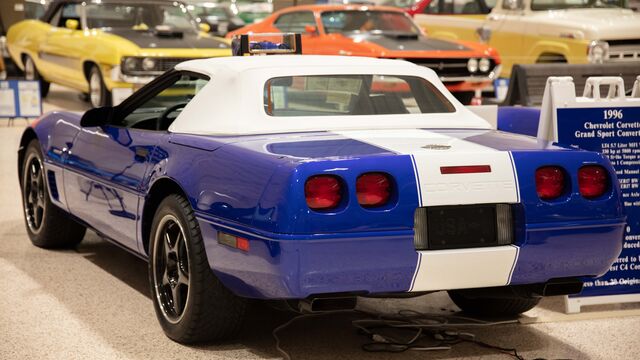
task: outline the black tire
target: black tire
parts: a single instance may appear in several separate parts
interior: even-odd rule
[[[47,96],[50,88],[50,83],[43,79],[43,78],[36,68],[35,63],[31,57],[25,54],[24,61],[24,76],[26,80],[34,80],[40,82],[40,89],[41,97],[43,98]]]
[[[454,97],[464,105],[469,105],[474,97],[476,92],[472,91],[461,91],[459,92],[453,92]]]
[[[43,158],[39,142],[33,139],[26,149],[22,166],[21,186],[25,223],[30,240],[36,246],[44,248],[64,248],[73,247],[82,241],[87,228],[69,218],[67,213],[51,202],[43,165]]]
[[[149,277],[152,298],[157,317],[166,335],[173,340],[182,343],[194,343],[231,338],[237,334],[241,327],[247,307],[247,300],[236,296],[219,281],[210,268],[200,230],[189,202],[182,196],[174,194],[164,199],[160,204],[153,220],[150,238]]]
[[[447,292],[452,301],[464,312],[472,315],[487,316],[512,316],[517,315],[532,309],[540,302],[541,298],[539,297],[527,298],[523,297],[505,298],[473,297],[466,295],[460,291],[451,290]]]
[[[101,73],[99,69],[96,65],[93,65],[90,70],[87,79],[89,87],[89,91],[88,96],[89,102],[93,108],[107,106],[111,106],[111,92],[107,88],[105,84]]]

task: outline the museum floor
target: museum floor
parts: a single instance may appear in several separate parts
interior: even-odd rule
[[[238,342],[190,347],[174,343],[164,336],[156,319],[149,295],[145,262],[121,250],[90,232],[76,250],[48,251],[31,246],[25,231],[16,172],[16,151],[22,129],[27,124],[20,119],[10,128],[3,119],[0,123],[0,165],[5,169],[0,174],[0,334],[0,359],[281,359],[271,333],[274,328],[290,319],[290,315],[261,307],[247,323]],[[481,341],[508,348],[515,348],[524,359],[640,359],[640,304],[587,307],[580,315],[568,316],[563,314],[563,298],[547,298],[535,309],[522,316],[516,324],[470,329]],[[360,348],[368,339],[358,334],[350,323],[361,316],[353,312],[302,319],[281,331],[281,346],[295,359],[476,359],[510,359],[510,356],[470,343],[461,343],[446,351],[390,353],[367,353]],[[390,312],[408,309],[445,315],[457,310],[444,293],[437,293],[407,300],[381,300],[363,299],[359,306],[367,311]],[[80,111],[87,106],[78,100],[76,93],[54,86],[45,105],[45,111],[58,108]]]

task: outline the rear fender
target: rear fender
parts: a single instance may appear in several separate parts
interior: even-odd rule
[[[544,151],[513,151],[513,156],[517,174],[522,204],[525,210],[527,226],[531,227],[554,223],[558,226],[588,221],[619,221],[624,218],[624,209],[620,200],[621,196],[618,181],[614,170],[607,158],[598,153],[586,151],[560,151],[556,152]],[[564,168],[567,181],[566,192],[557,199],[546,201],[540,199],[537,195],[535,181],[535,171],[540,167],[549,165],[558,166]],[[577,176],[579,168],[586,165],[599,165],[607,169],[610,177],[610,184],[609,191],[602,197],[592,200],[580,196]]]
[[[294,169],[282,167],[274,175],[269,184],[269,189],[261,199],[259,213],[269,215],[256,218],[254,225],[265,230],[278,233],[310,234],[314,233],[364,231],[409,230],[413,229],[413,215],[418,203],[418,195],[415,175],[410,155],[383,155],[348,159],[331,159],[299,163]],[[343,191],[342,200],[338,208],[327,211],[314,211],[307,206],[304,189],[307,178],[319,174],[336,176],[341,180]],[[356,193],[356,179],[362,174],[368,172],[382,172],[390,175],[393,180],[392,196],[388,204],[379,208],[366,209],[359,205]]]

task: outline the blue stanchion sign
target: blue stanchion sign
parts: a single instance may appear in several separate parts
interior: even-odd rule
[[[42,103],[40,93],[40,85],[38,81],[16,80],[8,80],[6,81],[0,81],[0,118],[15,118],[19,117],[30,118],[39,117],[42,113]]]
[[[565,108],[557,110],[557,126],[559,143],[576,146],[580,148],[599,152],[608,157],[616,171],[621,190],[628,223],[625,234],[622,253],[605,275],[592,281],[587,281],[583,290],[579,297],[590,296],[632,294],[640,294],[640,107],[613,107],[611,108]]]

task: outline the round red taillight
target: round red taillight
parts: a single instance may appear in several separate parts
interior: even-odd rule
[[[328,175],[317,175],[309,178],[305,184],[305,195],[307,204],[311,209],[318,210],[336,208],[339,204],[342,197],[342,190],[341,181],[336,176]]]
[[[602,166],[594,165],[587,165],[579,169],[578,174],[579,191],[583,197],[591,199],[602,196],[607,190],[609,186],[609,179],[608,172]]]
[[[564,192],[565,184],[565,175],[562,168],[555,166],[545,166],[536,170],[535,177],[537,194],[541,199],[548,200],[559,197]]]
[[[377,207],[385,205],[389,200],[391,193],[391,182],[387,174],[381,173],[374,172],[370,173],[366,173],[359,176],[356,183],[356,191],[359,204],[365,207]]]

